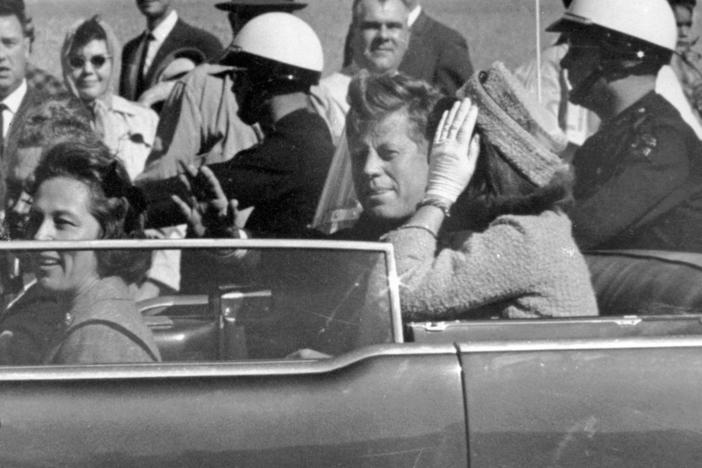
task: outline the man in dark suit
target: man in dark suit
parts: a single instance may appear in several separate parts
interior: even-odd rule
[[[146,19],[147,27],[144,33],[130,40],[123,48],[120,84],[120,95],[132,101],[138,100],[142,93],[157,83],[160,73],[170,61],[182,57],[189,59],[196,65],[219,55],[223,49],[218,39],[208,32],[190,25],[178,18],[177,13],[171,4],[171,0],[136,0],[137,6]]]
[[[460,86],[471,76],[473,69],[470,59],[467,42],[458,32],[446,26],[427,15],[419,4],[419,0],[402,0],[409,10],[410,42],[399,68],[400,71],[416,78],[422,79],[441,89],[446,94],[453,95]],[[352,60],[351,38],[354,27],[350,27],[346,40],[344,54],[344,67],[350,65]]]
[[[30,30],[31,26],[29,19],[26,15],[23,2],[15,0],[7,0],[0,3],[0,207],[5,207],[6,180],[9,157],[16,151],[27,111],[45,98],[43,94],[28,85],[26,78],[26,74],[31,44]]]

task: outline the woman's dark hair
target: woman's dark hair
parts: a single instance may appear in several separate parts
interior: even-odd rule
[[[100,40],[107,41],[107,35],[104,29],[99,23],[100,16],[96,15],[84,22],[76,29],[71,46],[72,51],[83,47],[94,40]]]
[[[43,156],[35,172],[34,193],[43,182],[56,177],[66,177],[82,182],[88,186],[91,194],[90,212],[98,222],[101,228],[100,239],[144,238],[142,213],[145,203],[131,183],[125,168],[119,161],[113,158],[108,149],[101,141],[95,141],[67,141],[59,143],[49,149]],[[142,280],[151,263],[151,256],[148,252],[133,250],[124,250],[118,251],[105,250],[96,252],[98,264],[98,272],[101,277],[116,275],[128,282],[138,282]]]
[[[498,216],[510,214],[515,215],[537,215],[547,210],[564,209],[572,202],[572,176],[570,172],[557,172],[549,183],[542,187],[537,186],[520,174],[500,153],[498,148],[482,139],[480,145],[480,153],[474,174],[467,188],[461,195],[452,209],[451,224],[459,224],[453,229],[464,228],[482,232]]]

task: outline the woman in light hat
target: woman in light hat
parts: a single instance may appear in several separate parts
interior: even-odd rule
[[[597,307],[586,264],[571,235],[571,224],[562,207],[570,201],[571,180],[569,168],[555,153],[566,143],[559,130],[549,128],[538,107],[501,63],[488,70],[475,74],[459,92],[464,98],[443,114],[429,151],[428,182],[414,213],[398,227],[385,235],[384,239],[394,245],[398,269],[403,317],[414,320],[442,320],[499,316],[513,318],[590,315],[597,315]],[[362,120],[366,118],[359,110],[372,108],[374,104],[363,100],[378,88],[391,89],[386,78],[365,76],[356,79],[350,90],[351,113],[348,120]],[[377,209],[384,194],[371,191],[375,199],[360,196],[364,208]],[[384,98],[374,103],[390,101]]]

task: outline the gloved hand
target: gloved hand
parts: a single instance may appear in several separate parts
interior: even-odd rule
[[[473,137],[478,111],[477,106],[473,105],[469,98],[465,98],[461,101],[456,102],[450,111],[445,111],[437,128],[430,155],[430,170],[425,199],[437,199],[452,204],[465,189],[473,176],[479,151],[479,138],[477,134]]]

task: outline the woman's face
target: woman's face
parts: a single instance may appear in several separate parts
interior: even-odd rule
[[[68,177],[56,177],[43,181],[36,192],[30,215],[29,230],[35,240],[93,240],[99,238],[101,230],[98,220],[90,213],[91,196],[89,187],[84,183]],[[37,280],[42,287],[50,292],[76,294],[89,286],[98,276],[96,255],[91,251],[43,251],[35,255],[33,263]]]
[[[92,101],[106,93],[110,82],[110,77],[112,73],[112,60],[108,52],[105,40],[92,40],[84,46],[72,50],[68,58],[70,69],[70,74],[75,84],[80,98],[85,101]]]

